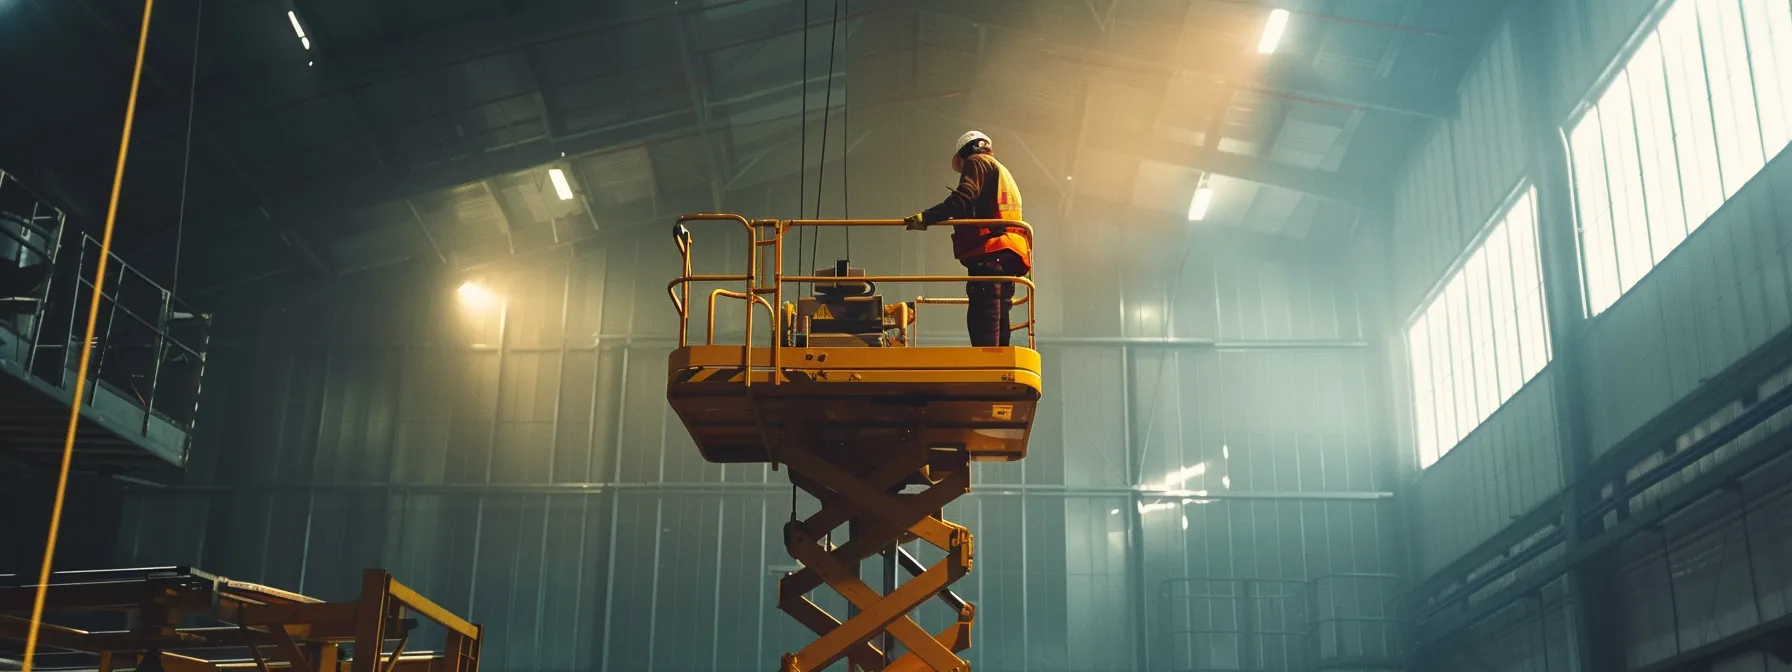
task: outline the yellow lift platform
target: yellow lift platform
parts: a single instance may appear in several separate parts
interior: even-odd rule
[[[956,654],[970,646],[974,608],[948,589],[973,568],[972,534],[942,517],[942,507],[969,491],[971,462],[1023,459],[1042,385],[1041,362],[1034,346],[1034,285],[1027,277],[871,276],[841,263],[808,276],[783,274],[785,234],[799,228],[903,226],[902,220],[751,220],[730,213],[681,216],[674,232],[684,271],[667,288],[680,319],[679,347],[669,357],[668,398],[706,460],[719,463],[762,462],[789,468],[791,482],[818,499],[821,508],[808,518],[789,522],[784,534],[787,551],[803,567],[780,580],[778,607],[817,634],[818,640],[782,659],[783,672],[818,671],[844,658],[856,669],[969,672],[970,666]],[[928,299],[885,305],[874,283],[961,283],[969,281],[1008,281],[1027,289],[1015,306],[1026,309],[1026,319],[1013,328],[1027,331],[1027,347],[919,347],[915,309],[924,304],[963,304],[964,298]],[[691,268],[693,238],[688,225],[737,225],[746,233],[746,273],[698,275]],[[747,302],[744,337],[740,344],[716,345],[714,308],[721,298]],[[882,552],[913,576],[908,582],[876,591],[857,575],[861,562]],[[708,331],[701,346],[690,343],[691,286],[696,283],[722,285],[708,294]],[[957,622],[936,635],[925,631],[908,615],[930,599],[939,599],[957,614]],[[843,622],[807,597],[825,583],[857,611]],[[898,545],[917,539],[944,551],[944,559],[926,567]],[[959,220],[946,225],[1031,227],[1022,222]],[[814,294],[786,301],[786,286],[812,285]],[[838,545],[833,531],[846,525],[851,538]],[[768,327],[755,324],[759,306],[766,308]],[[907,650],[895,658],[891,636]]]

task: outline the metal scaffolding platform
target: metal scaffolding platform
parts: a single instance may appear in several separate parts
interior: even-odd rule
[[[234,580],[182,566],[52,573],[34,668],[46,670],[90,670],[149,669],[152,655],[166,672],[208,672],[282,669],[303,672],[477,672],[482,641],[482,626],[467,622],[399,582],[383,570],[366,569],[357,600],[327,602],[270,587]],[[20,659],[36,589],[35,578],[0,574],[0,670]],[[418,616],[447,631],[441,650],[408,651],[412,633],[419,625]],[[95,623],[107,629],[80,629],[64,623]]]
[[[70,405],[81,405],[75,468],[88,471],[125,472],[151,467],[185,466],[209,332],[209,317],[180,302],[172,293],[114,255],[109,260],[86,393],[80,401],[74,398],[75,378],[87,310],[92,300],[99,255],[98,241],[83,233],[68,231],[66,216],[29,191],[11,175],[0,170],[0,455],[28,463],[53,464],[60,460]]]
[[[680,343],[669,359],[668,398],[705,458],[712,462],[762,462],[789,468],[791,482],[820,501],[819,511],[784,527],[785,548],[803,567],[782,578],[778,606],[817,635],[815,642],[782,658],[782,671],[821,670],[845,658],[853,669],[969,672],[969,665],[957,654],[970,646],[975,609],[949,590],[974,564],[971,531],[942,518],[945,505],[970,491],[972,462],[1017,460],[1025,457],[1035,409],[1044,387],[1040,359],[1033,345],[1032,282],[1025,277],[870,276],[843,263],[810,275],[784,275],[783,241],[787,232],[798,227],[902,226],[899,220],[750,220],[734,215],[693,215],[680,218],[675,234],[685,271],[667,287],[680,318]],[[1028,290],[1020,302],[1028,316],[1013,329],[1026,331],[1028,347],[918,347],[915,310],[922,303],[955,303],[954,298],[885,305],[875,289],[877,282],[937,283],[1010,282]],[[692,238],[686,223],[736,223],[747,231],[745,274],[697,275],[691,270]],[[701,346],[688,343],[692,283],[740,283],[741,291],[714,288],[708,299],[709,332]],[[715,312],[719,298],[739,300],[747,307],[744,338],[738,345],[715,345]],[[911,611],[937,598],[957,616],[942,632],[928,633],[910,617]],[[845,620],[821,608],[808,594],[824,585],[843,597],[854,611]],[[872,588],[857,573],[861,562],[881,553],[885,559],[882,590]],[[918,540],[942,557],[929,566],[903,549],[901,544]],[[956,226],[1030,228],[1016,221],[948,222]],[[814,294],[785,302],[786,285],[812,284]],[[757,334],[753,316],[762,305],[771,312],[769,329]],[[898,584],[898,567],[911,577]]]

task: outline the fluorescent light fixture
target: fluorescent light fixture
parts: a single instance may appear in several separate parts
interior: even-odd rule
[[[1209,187],[1203,186],[1198,188],[1191,202],[1188,214],[1188,221],[1201,221],[1206,218],[1213,199],[1213,190]]]
[[[306,38],[306,34],[300,24],[295,12],[289,10],[288,13],[289,20],[294,30],[296,35],[302,39]]]
[[[311,49],[311,44],[308,37],[301,36],[301,42],[302,46],[307,50]]]
[[[462,303],[470,308],[485,310],[499,303],[501,299],[497,293],[485,285],[474,281],[466,281],[458,288],[457,293]]]
[[[1258,51],[1262,54],[1271,54],[1275,53],[1284,34],[1290,15],[1289,11],[1284,9],[1276,9],[1271,11],[1269,18],[1259,42]]]
[[[557,195],[560,200],[571,200],[574,196],[563,170],[558,168],[552,168],[548,172],[554,187]]]

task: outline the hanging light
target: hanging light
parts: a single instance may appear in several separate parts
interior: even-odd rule
[[[304,50],[311,50],[311,43],[308,37],[294,11],[289,10],[287,13],[289,20],[296,35],[299,39]]]
[[[501,297],[490,287],[480,282],[470,280],[463,283],[457,290],[457,294],[463,305],[476,310],[484,310],[496,305],[501,301]]]
[[[1208,176],[1204,174],[1191,201],[1187,216],[1189,221],[1202,221],[1206,219],[1214,197],[1213,191],[1208,184]]]
[[[572,200],[574,196],[566,176],[563,170],[559,168],[551,168],[548,172],[556,193],[560,200]]]
[[[1258,51],[1262,54],[1271,54],[1275,53],[1284,34],[1290,17],[1290,11],[1283,9],[1275,9],[1271,11],[1258,45]]]

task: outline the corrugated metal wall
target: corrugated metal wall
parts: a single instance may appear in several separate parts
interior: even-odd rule
[[[1589,393],[1598,401],[1589,407],[1589,429],[1595,450],[1606,450],[1706,381],[1792,326],[1792,271],[1786,263],[1792,240],[1785,223],[1792,217],[1792,190],[1784,187],[1792,177],[1792,158],[1783,152],[1613,306],[1590,324],[1586,351]]]
[[[1620,302],[1590,323],[1586,344],[1590,432],[1595,452],[1605,451],[1703,382],[1792,325],[1785,252],[1792,240],[1782,232],[1786,212],[1792,212],[1792,194],[1774,186],[1787,180],[1792,168],[1784,158],[1773,162]],[[1522,171],[1522,141],[1503,133],[1483,134],[1492,144],[1462,145],[1460,127],[1480,109],[1494,109],[1515,128],[1518,116],[1504,88],[1479,89],[1474,84],[1484,72],[1498,73],[1496,81],[1515,76],[1508,27],[1498,32],[1464,86],[1462,119],[1444,124],[1419,151],[1399,193],[1394,242],[1400,264],[1396,306],[1415,307],[1467,246],[1520,176],[1493,167],[1504,165]],[[1547,370],[1418,481],[1424,512],[1445,501],[1426,499],[1428,493],[1453,500],[1466,515],[1423,513],[1418,533],[1425,570],[1435,570],[1503,527],[1502,521],[1530,510],[1560,488],[1553,411]],[[1648,7],[1611,14],[1612,8],[1636,3],[1594,3],[1606,8],[1593,13],[1614,20],[1639,21]],[[1631,31],[1607,27],[1596,32],[1615,45]],[[1568,56],[1592,54],[1582,42]],[[1585,22],[1586,12],[1557,8]],[[1617,46],[1598,51],[1610,57]]]
[[[513,298],[501,331],[493,313],[474,319],[454,303],[459,278],[412,268],[340,279],[308,300],[237,326],[216,348],[193,473],[179,487],[132,491],[119,547],[126,563],[191,563],[232,576],[333,598],[350,594],[362,567],[383,566],[451,608],[489,625],[488,663],[494,670],[762,669],[807,640],[773,605],[776,577],[790,562],[776,536],[791,507],[785,476],[758,465],[705,464],[664,402],[664,361],[676,329],[663,284],[676,273],[676,253],[657,231],[486,278]],[[978,534],[978,567],[957,589],[979,606],[973,664],[984,670],[1130,670],[1159,655],[1153,590],[1166,579],[1189,577],[1308,579],[1327,573],[1397,573],[1390,502],[1361,494],[1390,489],[1374,351],[1366,346],[1357,291],[1338,259],[1190,240],[1184,230],[1103,221],[1075,233],[1041,225],[1040,284],[1048,389],[1027,461],[979,467],[975,491],[948,511]],[[879,271],[954,273],[941,234],[856,233],[855,244]],[[1133,486],[1202,460],[1215,466],[1190,487],[1261,497],[1183,506],[1139,515]],[[1320,597],[1328,614],[1383,613],[1400,586],[1386,582]],[[739,271],[744,248],[699,240],[698,272]],[[962,340],[960,315],[942,309],[924,314],[925,343]],[[721,309],[718,331],[738,339],[739,306]],[[823,260],[843,245],[831,231],[821,242]],[[914,296],[918,287],[883,287],[889,297]],[[1111,338],[1190,339],[1145,344]]]
[[[1551,370],[1546,369],[1462,441],[1452,452],[1427,469],[1414,483],[1412,507],[1417,518],[1416,557],[1419,575],[1428,575],[1440,570],[1561,490],[1561,473]]]
[[[1501,21],[1464,79],[1460,92],[1461,116],[1436,125],[1429,139],[1417,148],[1407,171],[1397,184],[1392,246],[1395,262],[1393,314],[1403,328],[1408,317],[1424,305],[1432,291],[1477,240],[1525,180],[1528,159],[1516,38],[1510,21]],[[1420,572],[1432,573],[1505,527],[1511,519],[1530,510],[1560,490],[1559,443],[1556,436],[1551,371],[1547,368],[1464,440],[1418,477],[1413,489],[1417,528],[1413,532]],[[1409,403],[1398,403],[1403,450],[1413,455]],[[1405,347],[1397,347],[1392,355],[1404,377]],[[1410,390],[1410,381],[1396,388]]]
[[[1588,323],[1581,350],[1589,447],[1596,455],[1610,449],[1696,391],[1705,380],[1748,356],[1792,325],[1792,270],[1785,261],[1789,241],[1784,223],[1792,211],[1791,160],[1783,153],[1614,306]],[[1635,669],[1785,614],[1787,520],[1783,465],[1742,481],[1738,492],[1714,493],[1701,506],[1679,514],[1659,532],[1638,535],[1619,550],[1621,603],[1596,607],[1622,613],[1626,662]],[[1488,133],[1467,136],[1461,128],[1490,111],[1505,118],[1506,132],[1522,133],[1519,86],[1473,83],[1516,81],[1517,71],[1507,25],[1497,31],[1463,87],[1462,117],[1439,125],[1431,140],[1421,145],[1398,189],[1393,238],[1395,316],[1409,314],[1461,254],[1524,169],[1525,137]],[[1428,576],[1492,536],[1560,488],[1554,371],[1547,369],[1468,438],[1412,482],[1416,576]],[[1549,111],[1564,124],[1646,20],[1661,8],[1655,0],[1545,2],[1550,53]],[[1434,648],[1455,668],[1518,670],[1574,669],[1558,585],[1517,603]],[[1783,669],[1772,657],[1748,652],[1713,669]],[[1762,429],[1750,433],[1758,441],[1774,430]],[[1722,461],[1732,446],[1705,461]],[[1405,421],[1402,401],[1394,414]],[[1669,435],[1654,443],[1673,445]],[[1677,475],[1663,489],[1683,482]],[[1682,445],[1703,434],[1689,433]]]
[[[1394,314],[1402,319],[1417,308],[1497,214],[1524,180],[1527,161],[1516,48],[1510,24],[1502,21],[1487,47],[1468,70],[1459,89],[1460,116],[1435,124],[1428,137],[1417,146],[1403,175],[1396,182],[1392,240],[1399,266],[1395,275]]]
[[[1617,581],[1626,604],[1621,622],[1626,637],[1625,658],[1632,668],[1648,665],[1745,631],[1785,615],[1792,609],[1792,572],[1787,569],[1792,550],[1792,460],[1783,454],[1767,467],[1740,480],[1734,489],[1715,494],[1667,521],[1657,532],[1632,539],[1623,549],[1624,566],[1618,567]],[[1769,425],[1733,445],[1737,451],[1792,427],[1792,414],[1781,412]],[[1713,669],[1764,670],[1785,667],[1764,668],[1761,656],[1743,656]],[[1728,456],[1720,454],[1708,459],[1713,462]]]

